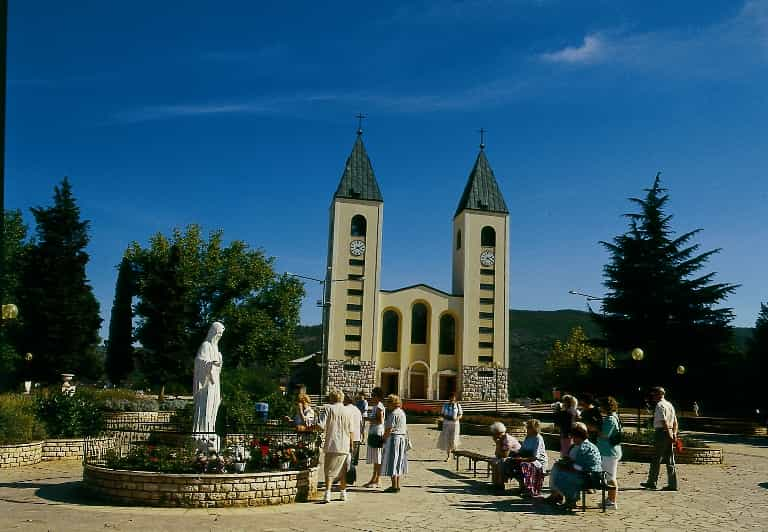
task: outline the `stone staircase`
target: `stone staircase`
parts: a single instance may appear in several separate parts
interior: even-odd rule
[[[496,413],[496,401],[460,401],[464,413]],[[498,404],[498,410],[500,414],[522,414],[526,412],[526,407],[517,403],[500,401]],[[440,409],[446,401],[442,401],[419,399],[404,399],[404,403],[414,404],[428,408]]]

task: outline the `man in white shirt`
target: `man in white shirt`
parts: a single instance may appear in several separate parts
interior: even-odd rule
[[[665,491],[678,491],[674,451],[675,443],[678,433],[678,424],[674,406],[665,399],[665,390],[661,387],[656,387],[651,390],[651,398],[656,404],[654,414],[655,444],[655,455],[651,462],[647,482],[641,484],[645,489],[656,489],[662,461],[666,464],[668,481],[668,485],[661,489]]]
[[[324,502],[331,502],[331,489],[334,481],[343,471],[349,455],[352,443],[354,427],[353,420],[349,410],[342,403],[345,394],[338,390],[332,390],[329,394],[329,404],[325,408],[325,416],[321,417],[320,426],[325,431],[324,452],[325,495]],[[347,501],[346,478],[342,474],[339,484],[341,501]]]

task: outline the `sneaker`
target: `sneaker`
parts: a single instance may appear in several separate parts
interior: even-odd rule
[[[652,484],[647,482],[643,482],[639,484],[644,488],[648,490],[656,490],[657,488],[658,487],[654,484]]]
[[[345,502],[347,501],[347,492],[346,490],[342,490],[340,493],[340,501]]]
[[[614,510],[618,509],[617,503],[615,501],[607,500],[606,501],[606,505],[605,503],[606,509],[614,509]]]
[[[662,488],[661,487],[661,491],[673,491],[675,492],[679,490],[676,487],[666,486]]]
[[[323,502],[326,503],[330,503],[332,499],[331,498],[331,492],[330,490],[326,490],[325,493]]]
[[[395,493],[399,492],[399,489],[393,487],[389,487],[383,490],[386,493]]]

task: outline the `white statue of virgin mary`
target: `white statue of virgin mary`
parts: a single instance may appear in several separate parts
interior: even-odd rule
[[[204,342],[200,345],[195,360],[193,383],[194,410],[193,415],[193,433],[197,434],[199,440],[213,441],[214,447],[218,450],[218,439],[215,435],[215,429],[217,413],[221,402],[220,383],[220,376],[222,364],[222,356],[218,347],[218,343],[225,329],[221,322],[214,322],[211,326]]]

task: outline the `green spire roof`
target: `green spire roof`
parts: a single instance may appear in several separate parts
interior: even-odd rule
[[[473,210],[509,214],[507,207],[482,146],[456,210],[455,217],[465,210]]]
[[[376,180],[370,160],[367,154],[362,141],[362,136],[359,131],[351,153],[346,162],[345,168],[336,192],[333,198],[343,198],[358,199],[383,202],[383,198]]]

